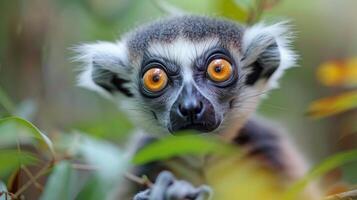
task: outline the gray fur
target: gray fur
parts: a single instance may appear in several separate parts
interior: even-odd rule
[[[128,44],[130,51],[134,56],[147,50],[149,44],[155,42],[171,42],[180,36],[195,42],[203,41],[209,38],[218,38],[223,46],[231,44],[239,50],[242,35],[244,28],[239,24],[226,19],[220,19],[201,16],[181,16],[179,17],[174,17],[157,21],[139,28],[127,34],[128,36]]]

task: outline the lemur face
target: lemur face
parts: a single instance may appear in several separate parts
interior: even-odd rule
[[[218,132],[229,124],[234,119],[236,123],[243,123],[249,115],[254,110],[260,95],[272,86],[285,68],[292,66],[294,62],[294,55],[287,47],[288,34],[283,23],[270,26],[259,25],[248,28],[227,20],[193,16],[171,18],[144,26],[126,35],[123,39],[116,43],[99,42],[95,44],[83,45],[77,49],[80,53],[79,60],[85,63],[85,67],[80,77],[80,84],[100,92],[121,103],[124,110],[132,111],[134,119],[141,124],[146,124],[146,128],[151,128],[155,131],[174,133],[181,130],[192,129],[201,132]]]
[[[234,56],[229,52],[233,52],[217,38],[208,38],[203,41],[194,41],[179,37],[169,42],[157,42],[149,44],[141,62],[138,78],[138,89],[143,103],[152,108],[150,111],[157,120],[169,119],[164,124],[171,133],[185,129],[194,129],[201,132],[210,132],[216,129],[221,123],[225,114],[230,111],[231,107],[235,97],[235,91],[239,90],[238,83],[240,74],[238,54]]]

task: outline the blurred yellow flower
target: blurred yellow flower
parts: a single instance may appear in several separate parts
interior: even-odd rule
[[[317,73],[317,77],[319,81],[323,84],[327,86],[357,86],[357,58],[352,58],[342,61],[329,61],[323,64],[318,68]]]

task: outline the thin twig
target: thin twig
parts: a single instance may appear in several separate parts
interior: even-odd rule
[[[49,169],[53,166],[53,164],[51,161],[50,163],[43,167],[37,174],[32,177],[34,178],[30,180],[23,185],[14,195],[16,198],[26,190],[33,184],[33,181],[35,181],[47,173]]]
[[[33,183],[35,187],[36,187],[41,191],[43,191],[44,187],[39,183],[38,182],[34,177],[32,173],[30,171],[26,166],[21,166],[21,168],[27,175]]]
[[[124,174],[125,178],[136,183],[144,186],[150,188],[154,185],[153,184],[148,178],[144,176],[145,177],[139,177],[133,174],[127,172],[127,173]],[[80,170],[84,170],[93,171],[98,170],[98,167],[96,166],[89,165],[85,164],[81,164],[75,163],[77,164],[72,164],[72,167],[75,169]]]
[[[72,168],[79,170],[94,171],[98,170],[99,168],[96,166],[89,165],[85,164],[74,163],[73,165],[72,163]]]
[[[350,191],[342,193],[329,196],[324,199],[327,200],[357,200],[357,190],[354,190]]]
[[[127,172],[124,176],[129,180],[130,180],[134,182],[144,186],[150,188],[154,185],[146,176],[142,177],[139,177],[133,174]]]

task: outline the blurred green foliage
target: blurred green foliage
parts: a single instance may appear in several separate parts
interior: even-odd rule
[[[0,177],[7,177],[16,169],[20,166],[22,165],[26,165],[35,164],[39,161],[34,154],[27,152],[15,150],[8,149],[6,150],[0,150]]]
[[[4,190],[6,183],[10,192],[28,191],[28,182],[13,187],[12,183],[17,176],[21,167],[44,167],[33,171],[35,177],[44,177],[50,171],[42,199],[65,199],[72,196],[78,199],[103,199],[116,184],[115,180],[123,175],[130,162],[123,157],[123,152],[112,143],[126,143],[126,138],[136,126],[111,103],[90,92],[75,87],[74,63],[67,62],[72,55],[68,48],[83,42],[99,40],[115,40],[121,34],[141,24],[174,12],[196,13],[213,16],[223,16],[245,23],[251,24],[263,18],[269,21],[277,20],[281,14],[292,18],[298,32],[297,48],[302,58],[300,64],[304,67],[290,70],[283,80],[281,89],[273,92],[273,96],[264,102],[259,111],[270,118],[277,118],[290,129],[298,143],[317,163],[335,152],[356,147],[356,139],[338,133],[351,131],[345,129],[355,122],[357,113],[351,112],[322,121],[312,121],[303,117],[305,108],[314,99],[331,92],[340,92],[338,88],[321,88],[315,81],[314,70],[321,62],[341,57],[348,57],[357,55],[357,29],[355,9],[357,5],[355,0],[335,1],[318,0],[314,1],[304,0],[299,1],[289,0],[282,1],[274,0],[261,1],[257,0],[198,0],[194,1],[170,0],[145,1],[133,0],[2,0],[0,6],[0,117],[7,117],[0,120],[0,181],[0,191]],[[159,160],[186,153],[200,154],[221,148],[221,144],[196,138],[180,138],[179,141],[169,140],[161,141],[141,151],[135,158],[135,162],[142,163],[154,160]],[[355,159],[355,153],[337,154],[319,165],[299,183],[294,193],[300,190],[307,183],[333,168]],[[356,165],[353,163],[343,166],[343,179],[355,184],[357,179]],[[102,165],[107,157],[113,161],[112,165],[106,166]],[[37,124],[42,131],[35,127],[31,122]],[[75,185],[74,190],[68,186]],[[108,178],[108,174],[116,176]],[[23,117],[9,117],[13,115]]]
[[[147,146],[136,154],[133,159],[133,163],[139,165],[146,164],[152,162],[161,160],[165,160],[179,155],[190,154],[204,155],[208,153],[225,154],[229,153],[234,151],[233,147],[227,146],[227,144],[219,143],[211,138],[200,137],[195,135],[185,135],[187,136],[170,137]],[[171,148],[174,146],[176,148]]]
[[[54,200],[73,199],[73,196],[70,195],[76,192],[75,181],[78,178],[72,168],[70,163],[66,161],[62,161],[55,165],[49,177],[46,185],[46,189],[43,193],[40,199],[43,200]]]
[[[3,121],[15,123],[21,121],[20,125],[24,128],[30,129],[32,134],[45,145],[53,151],[53,156],[41,161],[42,168],[26,183],[20,186],[16,193],[10,193],[16,198],[25,190],[48,171],[50,172],[45,189],[41,195],[41,200],[70,199],[91,199],[100,198],[107,199],[116,186],[123,177],[130,163],[135,164],[143,164],[155,161],[169,159],[181,155],[200,155],[210,153],[221,154],[233,153],[237,156],[237,149],[228,146],[211,139],[194,136],[189,136],[171,137],[155,142],[138,152],[130,162],[121,150],[109,143],[92,139],[80,133],[68,134],[64,134],[62,138],[56,138],[55,145],[63,140],[72,142],[64,142],[65,148],[56,148],[57,150],[52,149],[52,142],[45,136],[34,126],[29,122],[23,119],[14,117],[12,118],[7,118]],[[26,144],[19,143],[25,135],[15,134],[16,139],[10,147],[8,142],[5,149],[1,143],[0,158],[0,179],[6,178],[9,174],[32,165],[39,165],[40,158],[45,158],[46,152],[42,152],[37,155],[21,150],[21,146]],[[355,150],[334,155],[317,166],[310,172],[288,190],[287,195],[284,199],[293,200],[307,185],[331,170],[357,159],[357,151]],[[91,172],[85,176],[79,172],[82,170]],[[38,142],[34,147],[43,148]],[[18,129],[12,129],[13,133],[18,133]],[[3,128],[4,123],[0,123],[0,128]],[[3,131],[0,135],[3,136]]]

